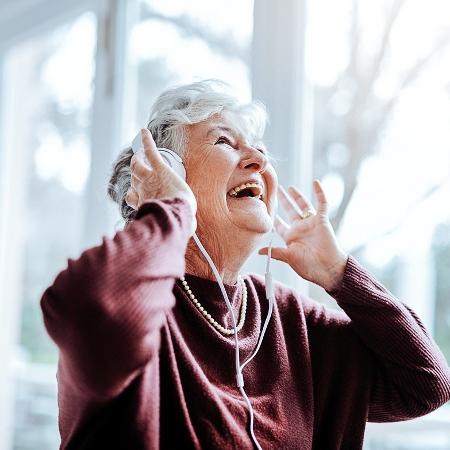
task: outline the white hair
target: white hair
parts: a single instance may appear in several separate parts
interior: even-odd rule
[[[247,139],[253,143],[262,140],[268,117],[265,106],[260,102],[242,103],[235,97],[229,93],[230,86],[222,81],[209,79],[168,89],[159,96],[152,107],[147,127],[151,132],[157,146],[171,149],[184,158],[187,139],[187,127],[207,120],[212,116],[223,111],[229,111],[238,113]],[[118,204],[123,218],[127,222],[133,219],[136,211],[126,204],[125,197],[129,187],[131,177],[130,162],[133,152],[129,146],[120,153],[114,164],[108,187],[108,195]]]
[[[243,120],[246,135],[249,140],[262,140],[267,120],[267,113],[264,105],[257,100],[249,104],[243,104],[234,96],[226,92],[230,87],[221,80],[205,80],[186,85],[182,85],[168,90],[159,96],[152,108],[147,126],[153,136],[158,147],[169,148],[183,156],[186,143],[186,126],[206,121],[212,116],[223,111],[232,111],[238,113]]]

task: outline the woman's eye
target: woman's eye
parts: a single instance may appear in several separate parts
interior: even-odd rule
[[[228,145],[232,146],[232,144],[229,139],[224,136],[220,136],[222,137],[219,137],[215,143],[215,144],[226,143]]]

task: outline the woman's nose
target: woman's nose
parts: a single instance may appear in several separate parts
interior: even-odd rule
[[[267,158],[261,151],[249,146],[245,148],[245,153],[239,165],[240,168],[246,169],[251,168],[259,172],[263,173],[266,169],[268,162]]]

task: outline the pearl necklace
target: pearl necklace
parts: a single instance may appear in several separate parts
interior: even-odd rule
[[[202,314],[214,328],[220,332],[225,335],[234,335],[234,329],[228,329],[219,324],[207,311],[200,303],[192,292],[187,282],[184,277],[181,277],[182,284],[191,301]],[[247,290],[245,282],[243,278],[239,276],[238,278],[242,288],[242,301],[240,315],[240,319],[237,325],[237,333],[241,330],[244,324],[246,316],[247,300]]]

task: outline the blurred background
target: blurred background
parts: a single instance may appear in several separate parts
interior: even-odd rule
[[[156,95],[172,85],[207,78],[219,78],[229,82],[241,100],[260,99],[267,105],[271,119],[266,135],[267,146],[278,159],[276,168],[283,185],[296,184],[309,194],[312,178],[321,178],[331,201],[331,219],[343,247],[357,258],[392,291],[419,314],[449,361],[450,353],[450,9],[449,0],[339,0],[189,0],[1,0],[0,5],[0,450],[57,450],[59,443],[57,424],[56,377],[57,351],[44,330],[39,302],[42,293],[70,258],[121,228],[118,212],[106,197],[106,187],[112,160],[144,124]],[[450,450],[450,406],[446,405],[426,417],[400,423],[368,424],[364,450]],[[298,280],[291,270],[276,262],[274,276],[332,307],[336,307],[324,291]],[[264,262],[255,257],[246,264],[248,271],[262,271]]]

